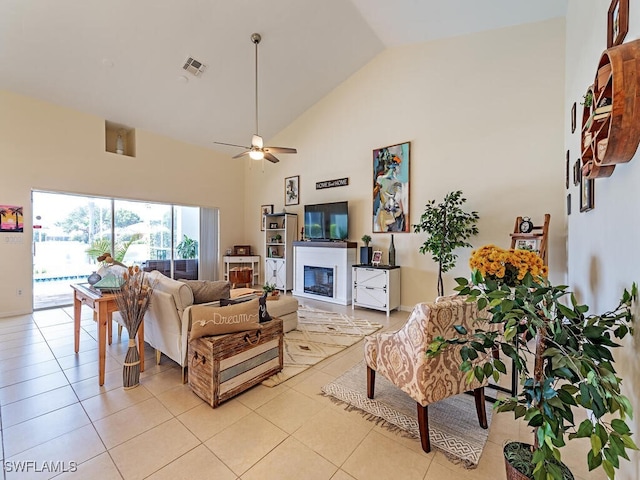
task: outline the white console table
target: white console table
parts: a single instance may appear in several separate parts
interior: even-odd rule
[[[248,255],[246,256],[223,256],[224,268],[224,280],[229,282],[229,273],[230,269],[239,266],[251,266],[253,271],[253,284],[260,284],[260,255]]]
[[[353,265],[353,277],[352,310],[356,306],[385,311],[388,317],[391,310],[400,308],[400,267],[396,266],[377,267],[366,265]]]

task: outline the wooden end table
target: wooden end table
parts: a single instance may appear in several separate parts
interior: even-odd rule
[[[74,345],[75,353],[79,353],[80,335],[81,309],[83,304],[89,306],[95,313],[94,318],[98,324],[98,345],[99,367],[99,385],[103,386],[105,378],[105,363],[107,338],[110,345],[112,342],[112,313],[118,310],[115,294],[111,293],[103,293],[89,286],[89,284],[71,284],[74,292]],[[140,354],[140,369],[144,372],[144,322],[142,322],[138,331],[138,347]]]

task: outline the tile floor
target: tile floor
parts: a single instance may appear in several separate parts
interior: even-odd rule
[[[425,455],[418,441],[386,430],[320,396],[320,388],[362,359],[362,341],[273,389],[258,385],[213,410],[181,383],[179,366],[164,357],[158,367],[153,349],[146,348],[146,370],[141,376],[141,386],[126,391],[122,387],[122,362],[127,344],[125,331],[107,350],[105,386],[98,387],[96,327],[90,309],[83,310],[80,354],[73,354],[72,307],[38,311],[34,314],[0,319],[0,456],[5,480],[38,478],[77,479],[244,479],[332,479],[337,480],[412,479],[435,480],[446,479],[505,479],[501,448],[506,439],[530,440],[528,429],[507,414],[494,414],[488,441],[477,469],[467,470],[448,461],[443,454],[435,451]],[[589,475],[583,464],[584,454],[572,440],[563,457],[580,480],[601,479],[604,475]],[[386,329],[397,329],[407,319],[408,312],[394,312],[389,319],[382,313],[357,308],[354,315],[382,323]],[[350,313],[352,308],[304,300],[305,305]],[[28,465],[30,472],[15,472]]]

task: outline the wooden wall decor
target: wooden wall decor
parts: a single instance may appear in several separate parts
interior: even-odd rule
[[[581,136],[582,160],[582,175],[589,179],[612,176],[616,164],[628,162],[633,158],[640,142],[640,39],[611,48],[604,51],[599,62],[594,84],[588,88],[587,94],[591,93],[593,97],[592,103],[585,102],[583,111]]]
[[[623,41],[628,31],[629,21],[629,0],[612,0],[611,4],[608,11],[607,34],[607,48],[622,44]]]

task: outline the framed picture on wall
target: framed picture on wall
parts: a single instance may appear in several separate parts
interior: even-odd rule
[[[568,189],[570,184],[570,152],[568,149],[566,152],[566,156],[565,177],[565,188]]]
[[[622,43],[628,31],[629,23],[629,0],[612,0],[608,11],[607,32],[607,49]]]
[[[580,211],[584,212],[594,209],[594,196],[595,183],[594,179],[588,179],[581,175],[580,178]]]
[[[24,227],[23,214],[24,210],[23,206],[11,205],[0,205],[0,232],[19,233],[24,233]]]
[[[373,204],[372,208],[373,220],[372,233],[392,232],[405,233],[410,232],[409,201],[410,141],[399,144],[380,148],[373,150],[372,189]]]
[[[266,222],[266,215],[268,214],[272,214],[274,210],[274,206],[271,204],[269,205],[261,205],[261,230],[263,231],[265,230]]]
[[[574,102],[572,106],[570,115],[571,127],[571,133],[574,133],[576,129],[576,102]]]
[[[298,205],[300,200],[299,197],[299,176],[293,176],[285,178],[285,206],[294,205]]]
[[[574,186],[576,186],[580,183],[581,173],[581,163],[579,158],[574,164],[573,169],[573,182]]]

